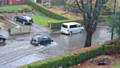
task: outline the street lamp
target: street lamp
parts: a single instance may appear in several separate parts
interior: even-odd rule
[[[115,17],[116,8],[116,5],[117,1],[115,0],[114,1],[114,6],[113,13]],[[114,34],[114,26],[112,26],[111,38],[111,40],[113,40]]]

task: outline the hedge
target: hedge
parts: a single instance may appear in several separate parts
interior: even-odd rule
[[[69,19],[65,17],[58,14],[56,14],[50,11],[46,8],[39,4],[35,3],[31,0],[27,0],[27,4],[36,10],[44,14],[49,17],[60,20],[64,20]]]
[[[58,68],[60,66],[63,68],[67,68],[74,65],[81,63],[79,62],[83,62],[83,61],[96,56],[97,55],[102,53],[103,51],[103,47],[101,47],[90,51],[84,52],[78,54],[72,53],[74,54],[66,54],[59,56],[53,57],[46,60],[40,61],[30,64],[27,65],[27,68]]]
[[[90,48],[92,47],[88,48],[88,50],[85,49],[85,51],[81,52],[81,50],[77,51],[78,52],[73,52],[67,53],[63,55],[58,56],[50,58],[49,58],[46,60],[35,62],[31,64],[26,65],[26,68],[57,68],[62,67],[63,68],[67,68],[71,66],[76,65],[91,58],[96,57],[96,56],[105,54],[106,55],[118,53],[120,53],[120,44],[119,46],[120,42],[118,43],[114,43],[115,45],[112,44],[112,46],[110,45],[105,46],[107,45],[105,44],[102,46],[91,49]],[[23,67],[25,66],[21,67],[19,68],[25,68]]]

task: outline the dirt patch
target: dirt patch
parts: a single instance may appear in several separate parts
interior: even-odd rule
[[[98,56],[89,60],[82,63],[74,66],[69,68],[113,68],[113,64],[114,66],[118,60],[119,61],[118,59],[120,59],[120,53],[119,55],[117,54],[113,55],[104,55]],[[98,65],[98,63],[102,60],[103,61],[104,60],[106,64],[102,65]]]

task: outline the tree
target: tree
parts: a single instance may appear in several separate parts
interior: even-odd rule
[[[109,0],[75,0],[75,2],[79,9],[82,13],[84,24],[84,25],[86,32],[86,36],[85,47],[87,47],[91,46],[92,40],[92,36],[96,29],[96,27],[98,23],[98,18],[100,15],[100,13],[102,9],[107,2]]]
[[[116,6],[117,0],[114,0],[114,7],[113,14],[115,15],[116,10]],[[113,40],[114,32],[114,25],[111,30],[111,40]]]
[[[120,39],[120,10],[117,10],[115,14],[115,15],[110,16],[108,20],[109,20],[109,25],[111,32],[113,27],[114,27],[114,31]]]

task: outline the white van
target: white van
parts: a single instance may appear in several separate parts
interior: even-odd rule
[[[61,33],[67,34],[78,33],[84,30],[84,28],[80,23],[74,22],[71,22],[67,23],[62,23],[61,28]]]

